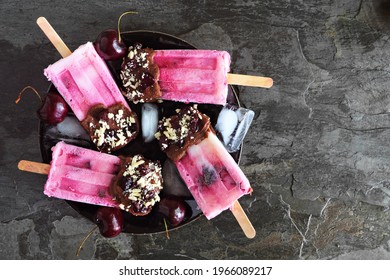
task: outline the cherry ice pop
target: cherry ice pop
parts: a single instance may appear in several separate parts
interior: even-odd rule
[[[44,72],[45,76],[51,81],[68,104],[85,129],[89,132],[92,141],[100,151],[107,152],[112,152],[125,146],[136,137],[139,131],[139,124],[137,116],[130,108],[120,91],[107,66],[103,59],[99,56],[91,42],[82,45],[72,53],[69,50],[52,28],[45,18],[40,18],[36,21],[61,54],[63,58],[46,68]],[[56,40],[52,39],[55,33]]]
[[[21,161],[18,166],[21,170],[49,175],[44,187],[44,194],[48,196],[68,200],[84,203],[119,208],[129,212],[134,215],[145,215],[150,212],[155,203],[159,201],[159,194],[162,187],[162,179],[158,181],[162,177],[159,163],[148,160],[140,155],[124,158],[68,144],[62,141],[56,144],[52,149],[52,159],[50,165],[40,163],[25,161]],[[111,192],[110,188],[114,188],[115,192]]]
[[[223,211],[229,209],[231,210],[239,222],[247,237],[252,238],[255,236],[255,230],[248,219],[237,201],[241,197],[246,194],[250,194],[252,189],[248,180],[238,165],[224,147],[211,128],[209,117],[201,112],[194,106],[188,106],[176,111],[174,115],[164,118],[160,121],[156,137],[159,141],[161,149],[166,152],[167,156],[174,161],[181,176],[201,210],[208,219],[212,219]]]
[[[120,76],[125,90],[125,95],[127,99],[133,102],[146,102],[155,101],[160,99],[165,100],[177,101],[187,103],[201,103],[225,105],[228,91],[228,84],[236,84],[270,88],[274,82],[271,78],[263,77],[233,74],[229,73],[230,69],[230,57],[229,53],[225,51],[209,50],[155,50],[148,48],[142,48],[142,44],[135,44],[129,47],[128,55],[124,59]]]

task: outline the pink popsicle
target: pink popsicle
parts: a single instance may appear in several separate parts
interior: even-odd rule
[[[221,104],[226,104],[227,93],[228,91],[227,74],[230,69],[230,55],[226,51],[206,50],[157,50],[143,49],[136,46],[129,49],[129,54],[122,66],[121,76],[126,92],[125,96],[130,100],[134,102],[144,102],[153,101],[160,99],[187,103],[192,102],[198,103]],[[145,89],[152,91],[147,93]],[[154,76],[152,80],[150,76]]]
[[[209,131],[207,137],[198,144],[190,146],[183,157],[175,163],[181,176],[204,214],[208,219],[212,219],[223,211],[231,208],[234,202],[244,195],[253,192],[248,180],[236,163],[213,132]]]
[[[52,149],[52,159],[47,181],[44,187],[44,194],[58,198],[92,204],[114,207],[116,207],[116,203],[114,202],[112,197],[109,193],[109,186],[120,169],[121,161],[118,157],[67,144],[63,142],[59,142]]]
[[[248,180],[242,171],[217,137],[210,126],[210,120],[208,116],[200,112],[195,105],[186,107],[177,111],[173,116],[163,118],[159,123],[158,130],[156,137],[159,141],[160,147],[175,164],[182,178],[202,211],[208,219],[215,217],[223,211],[231,208],[236,201],[242,196],[253,191]]]
[[[227,78],[226,74],[229,72],[230,62],[230,55],[226,51],[204,50],[158,50],[154,56],[154,61],[159,67],[160,72],[159,81],[160,88],[163,100],[167,100],[178,101],[186,103],[193,102],[198,103],[221,104],[225,104],[228,90]]]
[[[105,152],[110,152],[121,148],[125,146],[137,136],[139,130],[138,119],[135,113],[131,111],[128,105],[115,82],[106,64],[103,60],[97,53],[92,43],[89,42],[81,46],[70,55],[60,60],[46,68],[44,73],[49,80],[53,83],[70,107],[83,126],[89,133],[92,140],[99,150]]]
[[[140,102],[152,102],[160,99],[188,103],[192,102],[225,105],[228,91],[228,84],[242,85],[269,88],[273,85],[273,79],[266,77],[254,76],[229,73],[230,69],[230,55],[227,51],[207,50],[155,50],[148,48],[143,48],[139,43],[129,47],[128,55],[123,61],[121,73],[121,77],[127,99],[135,103]]]
[[[77,49],[69,56],[62,59],[47,67],[44,72],[49,81],[52,81],[55,86],[64,98],[80,121],[85,119],[90,108],[98,104],[101,104],[107,107],[120,103],[127,108],[130,108],[122,95],[111,74],[106,64],[97,53],[92,43],[88,42]]]
[[[158,161],[154,162],[138,154],[124,158],[111,155],[71,145],[64,142],[58,142],[52,149],[52,160],[50,164],[51,165],[23,160],[19,162],[18,167],[21,170],[42,174],[47,174],[48,178],[44,187],[44,192],[47,196],[89,204],[116,207],[129,212],[134,215],[139,216],[146,215],[151,211],[153,206],[160,200],[159,194],[162,188],[162,183],[161,166]]]

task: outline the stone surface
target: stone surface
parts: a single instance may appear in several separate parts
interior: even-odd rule
[[[353,0],[268,1],[135,1],[131,3],[107,1],[72,2],[56,1],[18,1],[2,0],[1,4],[0,71],[2,93],[0,135],[0,219],[0,259],[375,259],[390,259],[390,159],[390,96],[388,90],[390,51],[390,0],[357,1]],[[139,15],[132,15],[122,19],[123,30],[155,30],[179,36],[197,47],[225,49],[232,54],[232,72],[273,76],[275,85],[269,90],[240,86],[242,104],[255,111],[256,115],[245,140],[241,163],[242,168],[252,183],[254,194],[240,200],[257,231],[257,236],[251,240],[245,238],[230,213],[226,212],[209,222],[203,217],[185,227],[170,232],[168,240],[165,234],[141,235],[122,234],[112,239],[104,239],[96,231],[86,243],[79,257],[75,254],[81,241],[94,225],[77,213],[63,201],[45,197],[41,191],[46,177],[17,171],[17,162],[21,159],[40,160],[36,111],[40,101],[32,94],[25,94],[18,106],[14,103],[19,91],[27,84],[44,93],[49,85],[42,74],[43,68],[60,57],[35,24],[36,17],[46,16],[72,50],[86,40],[92,40],[104,29],[116,26],[118,15],[127,10],[139,11]]]

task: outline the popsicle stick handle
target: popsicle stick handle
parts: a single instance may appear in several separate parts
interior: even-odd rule
[[[50,170],[50,166],[49,164],[34,162],[25,160],[21,160],[18,164],[18,169],[22,171],[24,171],[41,174],[48,174]]]
[[[249,75],[237,74],[228,73],[227,76],[227,80],[228,84],[236,85],[251,86],[256,87],[269,88],[273,86],[273,79],[268,77],[254,76]]]
[[[254,238],[256,234],[256,232],[254,228],[243,209],[242,208],[239,202],[236,200],[233,204],[230,210],[232,212],[247,238]]]
[[[40,17],[36,20],[38,25],[57,50],[60,54],[62,57],[66,57],[70,55],[72,53],[54,29],[46,19],[45,17]]]

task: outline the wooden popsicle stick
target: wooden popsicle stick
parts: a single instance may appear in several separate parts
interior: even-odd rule
[[[61,55],[64,58],[72,54],[72,53],[54,29],[46,19],[45,17],[39,17],[36,22],[41,29],[54,46]]]
[[[41,174],[49,174],[50,169],[50,165],[48,164],[36,162],[29,161],[25,160],[21,160],[18,164],[18,169],[22,171],[24,171]]]
[[[247,238],[251,239],[255,237],[256,233],[255,229],[254,228],[243,209],[242,208],[239,202],[236,200],[233,204],[230,210],[233,214],[238,222]]]
[[[256,87],[269,88],[273,86],[273,79],[268,77],[253,76],[249,75],[237,74],[228,73],[227,76],[227,80],[228,84],[236,85],[251,86]]]

